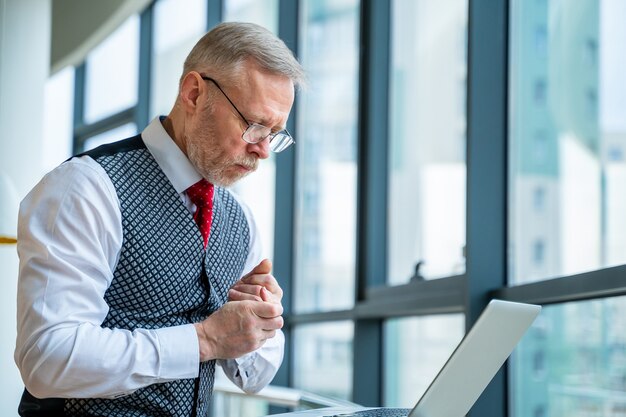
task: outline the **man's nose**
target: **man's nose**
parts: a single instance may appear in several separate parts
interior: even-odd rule
[[[265,139],[257,143],[253,144],[248,144],[248,152],[253,153],[257,155],[259,159],[268,159],[270,151],[269,146],[269,138],[265,138]]]

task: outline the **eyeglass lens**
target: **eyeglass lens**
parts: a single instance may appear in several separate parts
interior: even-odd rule
[[[279,133],[272,138],[269,145],[271,151],[277,153],[282,151],[288,147],[293,143],[293,139],[289,136],[283,133]]]
[[[288,134],[281,132],[271,135],[271,131],[269,128],[256,124],[251,124],[246,130],[243,135],[244,140],[249,143],[258,143],[267,138],[269,141],[269,147],[272,152],[278,153],[290,146],[294,142],[292,137]]]

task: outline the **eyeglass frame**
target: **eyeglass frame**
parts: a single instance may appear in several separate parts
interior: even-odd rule
[[[203,80],[212,82],[219,90],[235,110],[247,126],[243,132],[241,137],[246,143],[253,144],[261,143],[263,140],[268,139],[268,143],[270,144],[269,148],[272,152],[277,153],[281,152],[296,143],[291,134],[285,129],[272,133],[271,132],[271,128],[265,126],[258,123],[250,123],[243,114],[242,114],[234,103],[216,81],[212,78],[202,74],[199,74]],[[250,129],[256,127],[270,130],[270,133],[255,142],[245,138],[247,133],[249,133]],[[277,150],[272,149],[271,143],[279,134],[288,139],[288,144]],[[279,141],[280,144],[283,141]]]

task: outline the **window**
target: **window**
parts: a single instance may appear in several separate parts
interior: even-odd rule
[[[626,224],[623,220],[626,203],[626,166],[621,159],[606,157],[623,148],[626,136],[626,77],[623,72],[622,47],[619,43],[624,31],[619,19],[626,17],[626,11],[620,2],[584,2],[564,9],[556,2],[533,3],[517,1],[512,6],[510,138],[510,184],[511,195],[509,251],[513,268],[508,269],[510,284],[542,280],[620,264],[626,261]],[[538,53],[529,40],[533,38],[536,27],[546,27],[550,41],[547,46],[547,60],[537,60]],[[540,220],[532,210],[527,210],[537,198],[533,191],[539,187],[545,190],[545,208]],[[598,65],[588,65],[589,54],[597,55]],[[543,232],[543,244],[539,245],[535,240],[540,227]],[[539,271],[532,266],[540,260],[545,265]],[[534,90],[533,98],[527,100],[525,91]],[[536,140],[527,141],[533,134]]]
[[[89,54],[86,63],[85,108],[85,123],[92,123],[133,106],[137,104],[138,86],[139,37],[139,16],[133,15],[111,35]]]
[[[426,279],[462,274],[466,268],[463,250],[465,243],[465,203],[466,73],[467,0],[453,0],[444,5],[436,0],[394,0],[392,4],[392,26],[390,103],[388,233],[388,282],[392,284],[406,283],[412,275],[416,264],[421,261],[420,272]]]
[[[278,33],[278,0],[224,0],[224,21],[233,21],[250,22],[258,24],[265,27],[274,33]]]
[[[356,217],[357,141],[358,33],[359,9],[357,1],[325,2],[308,0],[302,2],[300,37],[301,61],[308,72],[309,82],[308,90],[300,95],[296,150],[297,160],[296,265],[294,309],[299,312],[352,308],[354,301],[356,234]]]
[[[546,201],[546,193],[544,188],[540,186],[537,186],[534,191],[533,196],[533,206],[536,212],[541,212],[545,209]]]
[[[385,406],[411,408],[415,405],[416,399],[420,398],[438,373],[463,337],[464,331],[464,316],[460,314],[449,315],[417,317],[387,320],[384,328],[385,336],[384,364],[385,376],[384,385],[385,389],[384,402]]]
[[[545,417],[545,407],[541,406],[536,406],[533,412],[533,417]]]
[[[535,169],[546,169],[549,163],[550,159],[550,152],[554,151],[550,147],[552,141],[549,141],[546,131],[542,130],[537,130],[533,136],[534,142],[531,147],[532,147],[533,156],[530,158],[533,162]]]
[[[152,64],[151,94],[150,113],[151,117],[168,114],[173,106],[178,94],[178,81],[182,74],[184,59],[202,34],[206,32],[206,21],[207,9],[206,0],[161,0],[155,3],[154,10]]]
[[[101,145],[125,139],[133,136],[137,134],[137,126],[133,123],[129,123],[90,137],[85,140],[83,147],[83,152],[97,147]]]
[[[310,392],[336,398],[349,399],[351,395],[352,377],[352,352],[353,326],[351,322],[334,322],[299,326],[295,329],[294,356],[294,386]]]
[[[586,58],[589,66],[596,66],[598,61],[598,40],[594,38],[588,38],[585,43],[586,47]]]
[[[609,410],[623,410],[626,400],[623,394],[626,390],[626,297],[612,298],[545,306],[540,319],[533,326],[545,327],[546,332],[528,332],[518,346],[512,361],[512,377],[513,417],[533,415],[533,410],[544,409],[550,416],[619,416]]]
[[[544,262],[545,254],[545,244],[543,240],[541,239],[536,239],[533,246],[533,263],[537,266],[542,266]]]
[[[538,57],[545,58],[547,50],[547,33],[545,25],[538,25],[535,29],[535,40],[534,38],[535,43],[536,53]]]
[[[546,93],[547,88],[545,80],[541,79],[536,79],[534,83],[533,93],[534,101],[537,106],[544,105],[546,104],[547,96],[547,91]]]
[[[531,3],[518,0],[511,3],[511,44],[509,180],[510,197],[509,218],[509,294],[515,294],[519,284],[535,298],[547,300],[541,315],[516,349],[511,361],[511,416],[620,416],[626,409],[626,353],[624,312],[626,305],[621,274],[626,258],[626,223],[622,219],[626,204],[625,194],[626,172],[622,157],[626,135],[626,77],[623,73],[622,39],[626,32],[621,22],[626,18],[626,7],[620,1],[594,1],[572,4],[565,8],[557,1]],[[545,60],[536,60],[536,51],[528,45],[529,31],[536,25],[546,25],[549,41]],[[545,101],[539,103],[526,94],[537,77],[545,77]],[[537,141],[526,140],[533,131],[545,132],[543,165],[535,162]],[[541,216],[528,209],[537,186],[546,190]],[[618,279],[612,282],[611,271],[617,271]],[[564,294],[575,287],[571,294]]]

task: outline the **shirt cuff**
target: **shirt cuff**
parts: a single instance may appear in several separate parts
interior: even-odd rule
[[[282,331],[278,330],[275,337],[267,340],[265,344],[259,349],[236,359],[222,360],[218,360],[218,363],[222,368],[229,379],[245,392],[250,393],[254,393],[259,391],[271,382],[282,362],[284,351],[284,336]]]
[[[154,330],[158,338],[160,354],[159,378],[165,380],[196,378],[199,373],[199,345],[197,333],[194,324],[184,325],[158,329]]]

